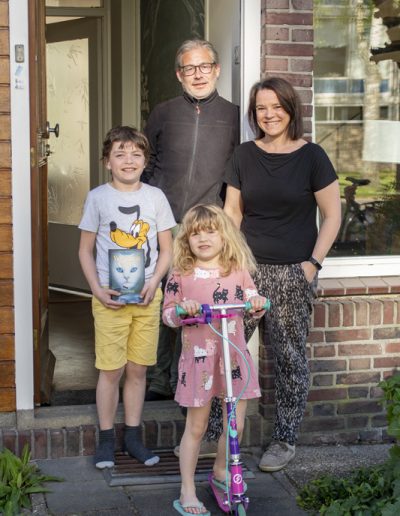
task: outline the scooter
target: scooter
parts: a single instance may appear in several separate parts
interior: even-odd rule
[[[189,317],[182,320],[183,325],[208,324],[213,331],[222,338],[225,376],[226,380],[226,396],[225,400],[227,411],[228,424],[227,459],[228,464],[228,445],[230,454],[230,459],[227,469],[227,479],[231,481],[223,484],[224,490],[216,486],[213,477],[213,473],[209,474],[208,480],[215,498],[221,510],[226,513],[232,513],[236,516],[245,516],[249,503],[249,497],[245,494],[246,486],[243,480],[243,465],[240,459],[240,451],[236,420],[236,406],[239,399],[233,397],[232,379],[229,345],[234,345],[228,339],[228,324],[227,319],[236,315],[235,311],[243,310],[249,311],[252,307],[250,301],[242,304],[209,305],[203,303],[199,316]],[[221,319],[222,333],[219,333],[211,324],[212,319]],[[178,316],[188,315],[181,307],[177,305],[176,312]],[[266,310],[270,309],[270,302],[268,299],[262,309]]]

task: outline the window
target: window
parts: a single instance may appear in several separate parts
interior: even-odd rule
[[[399,70],[395,55],[388,53],[387,48],[391,43],[384,21],[389,19],[380,17],[379,10],[367,1],[348,0],[323,2],[315,9],[315,76],[314,81],[315,103],[315,141],[325,149],[337,171],[341,187],[342,203],[342,226],[329,257],[371,257],[371,264],[377,256],[400,256],[400,155]],[[399,21],[398,13],[392,13]]]

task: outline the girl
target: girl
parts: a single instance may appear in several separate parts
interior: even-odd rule
[[[173,270],[166,284],[163,317],[164,323],[172,327],[180,326],[183,322],[175,313],[175,306],[180,305],[190,317],[199,314],[200,304],[237,303],[250,302],[252,306],[250,313],[256,318],[263,317],[265,298],[258,295],[249,273],[254,270],[255,264],[251,252],[241,234],[221,208],[214,205],[199,205],[187,211],[174,244]],[[221,339],[206,325],[183,326],[181,357],[179,361],[179,376],[175,399],[180,405],[188,408],[185,430],[180,444],[181,498],[174,502],[174,508],[181,514],[210,514],[196,496],[194,477],[201,441],[206,429],[213,396],[224,398],[225,385]],[[237,427],[240,438],[243,430],[247,399],[260,397],[257,373],[245,343],[242,318],[238,315],[229,319],[228,326],[229,337],[244,354],[250,366],[251,374],[246,390],[237,405]],[[247,367],[240,354],[234,351],[230,353],[234,396],[239,396],[247,380]],[[215,484],[223,490],[225,481],[226,413],[224,406],[224,431],[218,442],[218,450],[213,470]]]

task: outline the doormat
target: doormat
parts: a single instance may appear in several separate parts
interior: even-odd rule
[[[150,467],[146,466],[130,456],[122,452],[115,452],[115,464],[114,468],[106,469],[104,473],[106,480],[110,486],[116,486],[180,483],[181,481],[179,466],[179,460],[174,454],[172,449],[166,449],[155,452],[161,457],[159,463]],[[212,470],[214,459],[210,458],[199,459],[195,473],[195,481],[206,481],[209,474]],[[243,478],[255,478],[254,474],[243,462]]]

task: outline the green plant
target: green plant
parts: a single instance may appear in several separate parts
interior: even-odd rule
[[[383,464],[368,468],[359,468],[346,477],[338,478],[332,475],[325,475],[310,482],[299,491],[297,502],[300,507],[309,512],[326,516],[397,516],[400,512],[400,448],[399,444],[394,444],[390,450],[390,458]],[[400,441],[400,374],[397,374],[379,383],[379,387],[383,390],[384,396],[381,402],[387,410],[388,433]]]
[[[4,449],[0,454],[0,514],[4,514],[4,516],[14,516],[20,514],[21,508],[30,508],[31,504],[29,495],[33,493],[49,492],[42,484],[49,481],[60,481],[61,479],[56,477],[41,475],[38,471],[36,464],[30,463],[30,453],[28,445],[25,445],[20,458],[15,455],[8,449]]]

